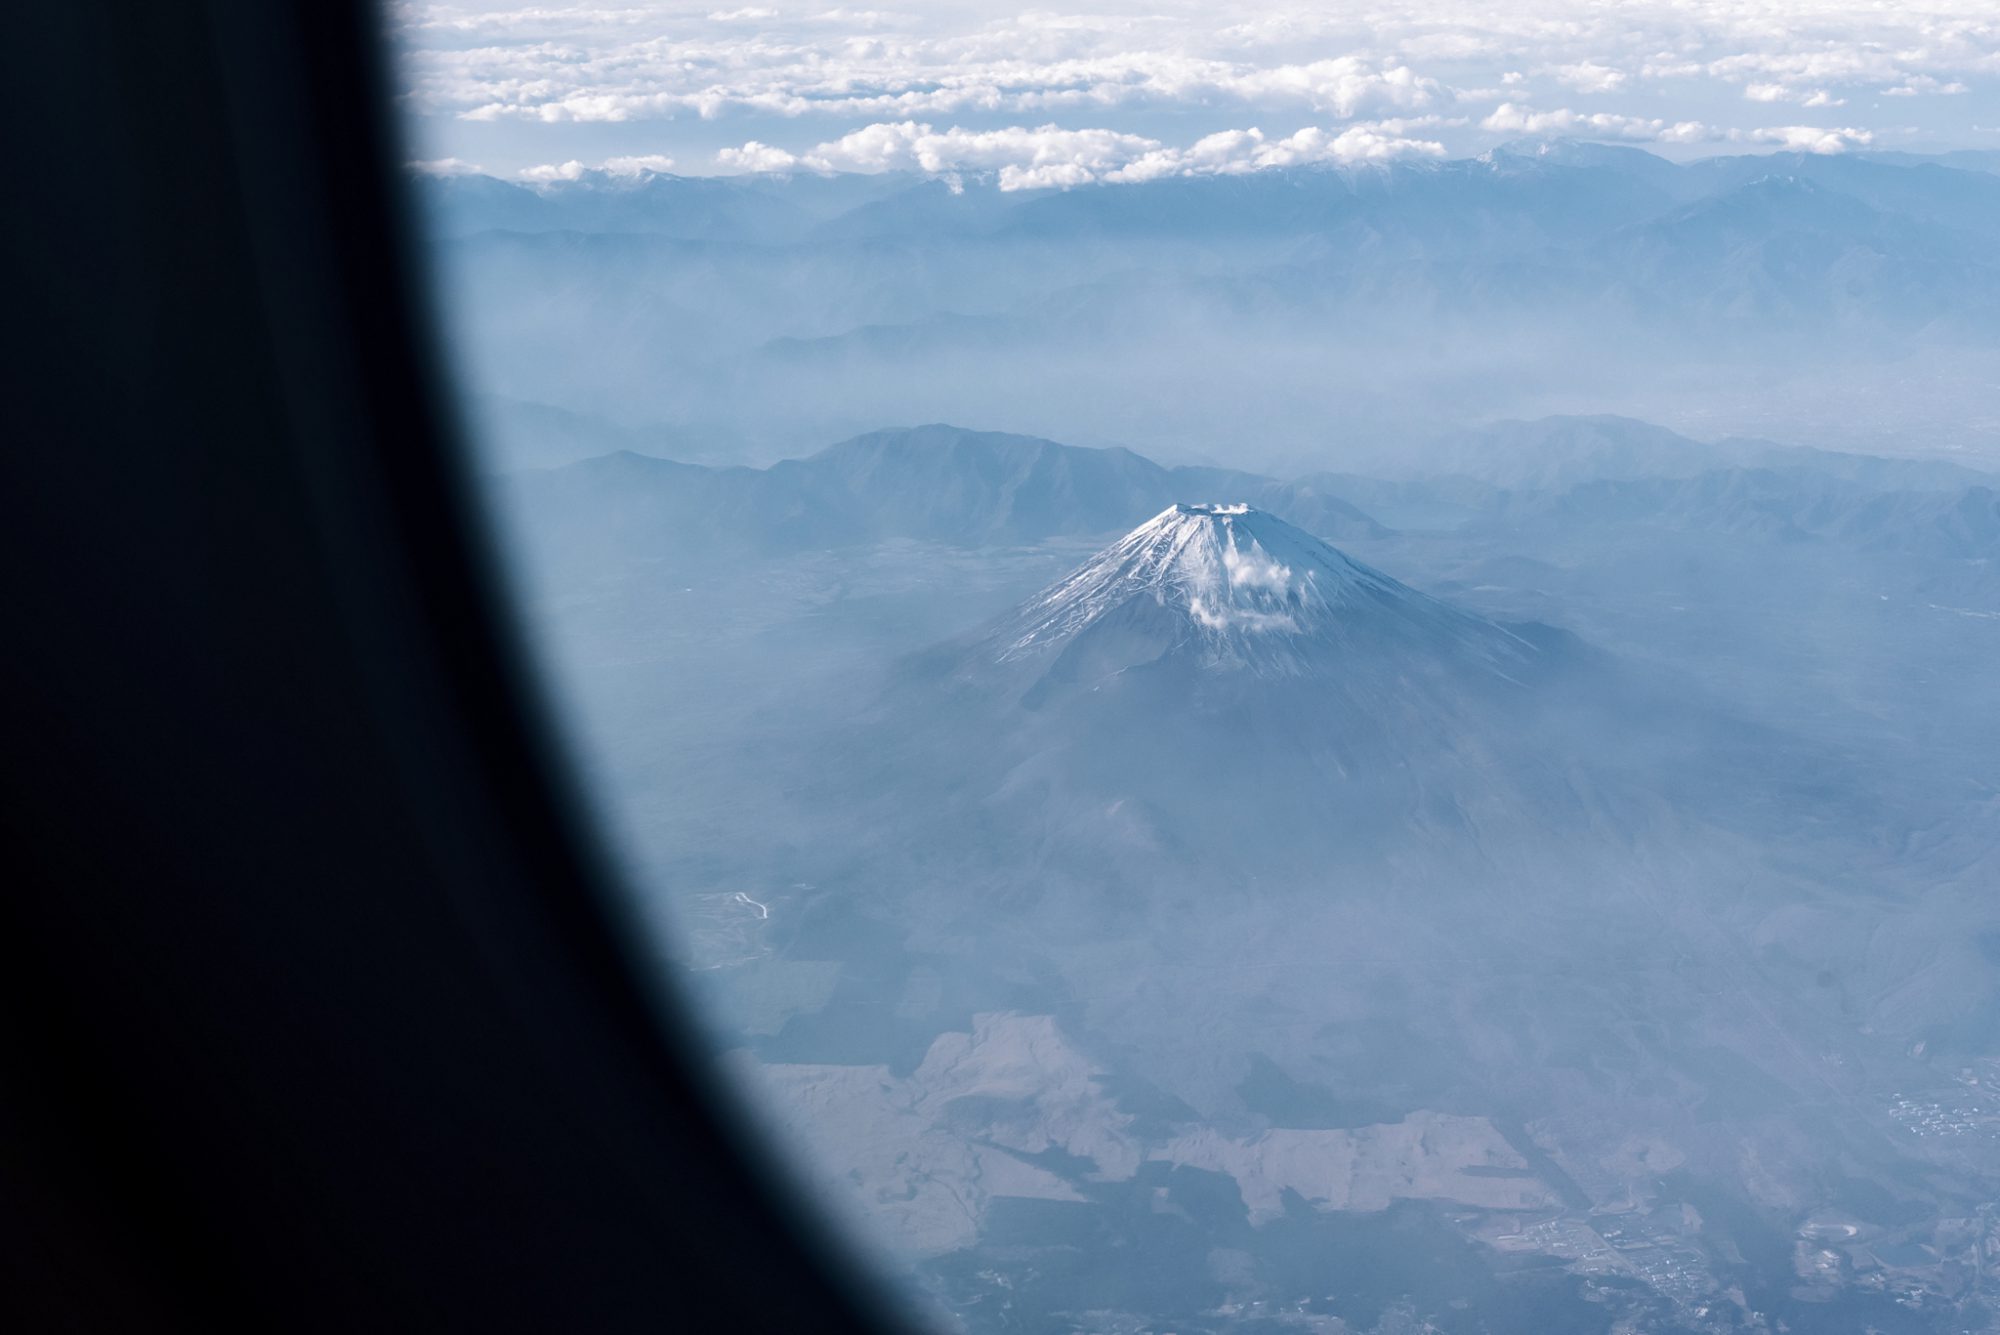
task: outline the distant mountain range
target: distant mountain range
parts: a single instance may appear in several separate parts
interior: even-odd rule
[[[1839,544],[1953,560],[2000,556],[2000,477],[1943,461],[1886,459],[1736,440],[1703,443],[1630,419],[1598,417],[1500,423],[1477,432],[1456,433],[1402,461],[1383,459],[1384,476],[1320,473],[1289,481],[1229,469],[1160,465],[1129,450],[1074,447],[1043,439],[941,425],[878,431],[766,468],[701,466],[623,450],[554,469],[509,475],[495,481],[509,516],[543,563],[568,568],[651,561],[699,564],[907,539],[976,547],[1112,535],[1175,503],[1248,505],[1331,542],[1380,541],[1397,529],[1445,530],[1464,525],[1584,529],[1637,524]]]
[[[1737,440],[1704,444],[1631,420],[1557,418],[1454,436],[1404,479],[1325,474],[1289,482],[1219,468],[1162,466],[1135,453],[938,425],[874,432],[765,469],[701,467],[627,452],[496,480],[534,569],[677,582],[707,569],[901,541],[976,549],[1126,535],[1002,618],[905,662],[867,729],[890,746],[837,738],[816,779],[887,800],[892,808],[843,818],[885,825],[913,783],[956,794],[953,819],[1038,830],[1049,858],[1117,858],[1080,874],[1116,879],[1238,843],[1332,864],[1402,845],[1501,866],[1512,829],[1573,829],[1579,857],[1611,856],[1658,820],[1645,804],[1663,800],[1722,829],[1772,820],[1795,786],[1839,763],[1733,721],[1683,684],[1664,685],[1547,625],[1500,623],[1430,597],[1328,544],[1372,543],[1392,557],[1411,542],[1357,504],[1380,505],[1415,529],[1530,530],[1585,539],[1639,525],[1965,561],[2000,555],[2000,512],[1982,474],[1941,462],[1877,460]],[[1825,814],[1828,795],[1796,798]]]
[[[1872,551],[1890,551],[1935,558],[1989,560],[2000,554],[2000,492],[1988,483],[1934,490],[1881,490],[1805,468],[1740,468],[1711,470],[1689,478],[1592,480],[1553,494],[1508,496],[1485,521],[1506,526],[1553,525],[1575,528],[1623,524],[1649,524],[1683,531],[1751,534],[1786,541],[1828,540]]]
[[[1291,485],[1253,474],[1208,468],[1166,468],[1128,450],[1080,448],[1029,437],[934,425],[874,432],[765,469],[704,467],[624,452],[500,481],[512,510],[543,558],[558,562],[733,559],[904,538],[978,546],[1108,534],[1188,496],[1257,503],[1329,537],[1381,537],[1389,531],[1357,508],[1309,484]]]
[[[1097,233],[1318,233],[1345,217],[1426,218],[1431,232],[1484,230],[1489,246],[1519,241],[1479,220],[1430,212],[1427,206],[1460,191],[1484,190],[1504,202],[1516,225],[1530,218],[1544,238],[1586,235],[1609,221],[1623,221],[1770,182],[1796,183],[1844,195],[1869,207],[1993,235],[2000,190],[2000,155],[1830,155],[1803,153],[1721,156],[1679,165],[1634,147],[1526,139],[1472,159],[1301,168],[1068,190],[999,191],[991,177],[963,171],[949,182],[906,175],[755,174],[715,177],[584,172],[571,179],[524,184],[481,175],[418,176],[418,196],[432,229],[451,236],[483,231],[625,233],[760,245],[806,240],[1014,232],[1046,236],[1085,230]]]
[[[1324,445],[1472,421],[1608,408],[1713,424],[1715,432],[1788,434],[1867,447],[1914,424],[1947,443],[1992,442],[1992,381],[1980,374],[2000,336],[2000,176],[1969,160],[1772,153],[1676,164],[1628,147],[1527,142],[1468,160],[1302,168],[1054,191],[1006,191],[974,174],[949,183],[912,176],[617,177],[599,173],[533,187],[474,176],[419,181],[455,345],[477,391],[635,423],[725,424],[758,452],[789,452],[888,420],[974,420],[1059,439],[1144,439],[1181,452],[1236,438],[1229,465],[1285,473],[1332,461]]]

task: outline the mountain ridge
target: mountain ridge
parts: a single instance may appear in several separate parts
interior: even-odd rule
[[[1328,536],[1382,538],[1391,531],[1351,504],[1311,486],[1295,488],[1274,478],[1230,469],[1171,469],[1126,449],[1070,446],[1038,437],[934,425],[871,432],[766,468],[708,467],[622,451],[553,469],[505,476],[496,485],[525,538],[553,560],[733,559],[907,538],[965,546],[1033,543],[1059,537],[1093,537],[1123,530],[1194,489],[1240,492],[1268,509],[1286,509]]]
[[[1945,461],[1846,454],[1737,438],[1705,443],[1629,418],[1603,415],[1505,421],[1443,437],[1398,465],[1383,457],[1370,472],[1311,473],[1288,481],[1225,467],[1161,464],[1128,449],[1069,446],[1040,437],[935,424],[867,433],[765,468],[696,464],[623,449],[554,468],[506,474],[492,481],[507,517],[542,557],[566,568],[664,561],[693,566],[908,539],[958,547],[1013,546],[1119,535],[1173,503],[1225,496],[1333,542],[1383,542],[1405,532],[1636,520],[1691,531],[1723,529],[1838,543],[1859,549],[1911,550],[1961,557],[2000,555],[2000,530],[1989,496],[2000,476]]]

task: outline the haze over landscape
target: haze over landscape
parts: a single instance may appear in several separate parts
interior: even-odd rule
[[[453,325],[486,434],[522,462],[550,462],[620,444],[709,461],[770,460],[888,424],[948,420],[1089,444],[1121,444],[1168,460],[1266,468],[1389,467],[1417,441],[1492,418],[1615,411],[1704,436],[1749,435],[1875,451],[2000,455],[1990,367],[2000,328],[2000,174],[1940,165],[1810,153],[1717,158],[1680,166],[1628,147],[1526,141],[1463,160],[1296,168],[1038,192],[906,176],[586,177],[536,189],[483,177],[434,178],[425,188]]]
[[[2000,1329],[2000,165],[1986,143],[2000,30],[1983,12],[1714,7],[1546,5],[1511,17],[1405,6],[1363,25],[1255,7],[999,19],[951,5],[921,16],[772,13],[405,11],[418,201],[478,472],[537,653],[659,978],[695,1004],[742,1105],[927,1328],[970,1331],[1948,1332]]]

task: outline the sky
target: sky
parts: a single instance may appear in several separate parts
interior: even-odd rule
[[[766,170],[988,172],[1008,188],[1047,188],[1293,165],[1469,155],[1512,139],[1565,137],[1634,144],[1673,158],[1786,149],[1818,152],[2000,150],[2000,7],[1991,0],[1685,0],[1608,4],[1563,0],[1299,5],[1213,0],[1026,10],[954,0],[877,8],[716,0],[705,3],[558,5],[407,3],[390,7],[413,160],[436,172],[482,172],[532,181],[571,178],[588,169],[694,175]]]

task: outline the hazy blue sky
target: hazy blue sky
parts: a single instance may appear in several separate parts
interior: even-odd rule
[[[694,174],[803,166],[824,170],[993,170],[1018,187],[1308,162],[1458,155],[1521,136],[1560,135],[1636,143],[1677,158],[1723,151],[2000,148],[2000,10],[1989,0],[1865,3],[1854,0],[1507,0],[1300,6],[1239,0],[1109,0],[1089,7],[1025,11],[991,3],[931,3],[865,8],[777,0],[595,4],[403,4],[392,9],[417,157],[453,168],[543,178],[601,165]]]

